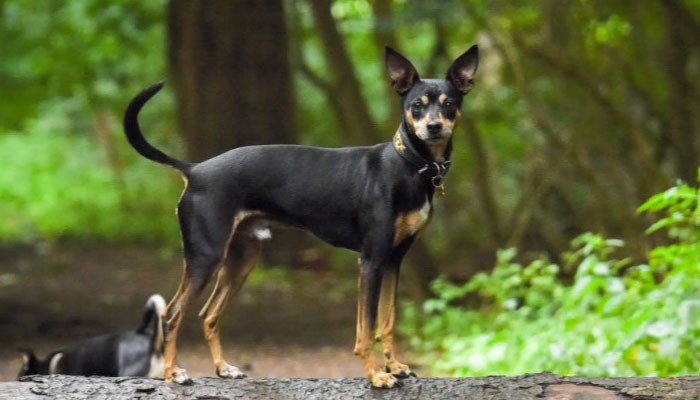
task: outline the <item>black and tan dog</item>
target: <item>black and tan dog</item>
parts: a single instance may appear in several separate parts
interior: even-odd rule
[[[160,295],[156,294],[149,298],[145,305],[142,320],[139,326],[135,329],[115,334],[108,334],[92,337],[71,348],[52,352],[43,360],[37,358],[31,350],[23,350],[23,364],[18,376],[60,374],[90,376],[141,376],[154,378],[163,376],[163,358],[164,338],[160,316],[165,308],[165,301]]]
[[[478,48],[474,46],[451,63],[445,79],[420,79],[416,69],[407,59],[391,48],[385,50],[385,63],[394,88],[401,97],[403,119],[392,141],[372,146],[331,149],[294,145],[272,145],[241,147],[197,164],[176,160],[145,141],[136,118],[143,105],[162,88],[162,83],[147,88],[133,99],[126,110],[124,125],[128,141],[143,157],[175,168],[182,173],[187,183],[177,208],[184,250],[185,266],[180,285],[166,309],[165,380],[183,384],[191,382],[185,371],[176,365],[176,341],[185,309],[217,272],[217,278],[213,292],[200,313],[204,331],[218,375],[227,378],[244,377],[241,371],[223,359],[219,335],[219,318],[230,296],[239,290],[259,255],[262,239],[269,236],[269,225],[274,222],[305,228],[330,244],[359,252],[359,294],[355,354],[361,358],[366,376],[374,387],[393,387],[413,372],[397,360],[393,342],[395,299],[400,263],[418,233],[431,218],[433,193],[443,191],[442,179],[448,168],[452,146],[451,137],[463,98],[471,89],[478,62]],[[373,334],[375,326],[384,359],[383,367],[373,356]]]

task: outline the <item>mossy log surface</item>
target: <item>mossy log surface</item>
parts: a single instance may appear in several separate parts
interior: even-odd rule
[[[544,372],[540,373],[511,377],[494,376],[473,378],[425,378],[404,380],[401,387],[390,389],[372,389],[367,380],[358,378],[338,379],[281,379],[275,378],[228,380],[217,378],[197,378],[191,386],[167,384],[159,380],[136,378],[83,377],[58,375],[25,377],[20,382],[0,382],[0,399],[206,399],[210,400],[241,399],[388,399],[569,399],[573,400],[596,399],[608,400],[617,399],[700,399],[700,377],[654,378],[604,378],[566,377]]]

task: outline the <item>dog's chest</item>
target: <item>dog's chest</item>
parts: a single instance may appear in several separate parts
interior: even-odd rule
[[[430,218],[432,211],[431,205],[427,198],[422,206],[416,209],[398,215],[395,221],[394,245],[397,245],[405,239],[416,234],[418,232],[426,225]]]

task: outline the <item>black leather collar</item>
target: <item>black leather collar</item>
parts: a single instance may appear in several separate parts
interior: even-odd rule
[[[402,123],[393,138],[393,147],[398,154],[404,159],[417,168],[417,173],[430,181],[435,189],[439,190],[440,194],[444,194],[444,186],[443,179],[449,168],[451,162],[447,160],[443,162],[439,162],[427,159],[418,152],[413,145]]]

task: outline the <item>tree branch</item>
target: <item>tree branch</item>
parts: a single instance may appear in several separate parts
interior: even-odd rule
[[[331,13],[331,0],[307,0],[312,12],[318,35],[324,50],[324,55],[330,79],[330,84],[334,91],[334,95],[338,97],[340,124],[344,134],[345,141],[350,144],[358,144],[372,142],[378,138],[374,124],[361,92],[361,88],[353,66],[335,22]]]
[[[394,48],[398,47],[395,31],[394,21],[392,11],[392,4],[391,0],[375,0],[370,2],[372,6],[373,14],[373,37],[380,54],[378,59],[383,59],[384,55],[384,47],[387,46]],[[397,95],[394,91],[387,78],[383,68],[382,69],[381,82],[387,82],[383,85],[385,93],[386,99],[390,104],[385,121],[382,124],[382,130],[388,130],[395,129],[401,121],[402,115],[402,110],[398,107],[394,106]]]

